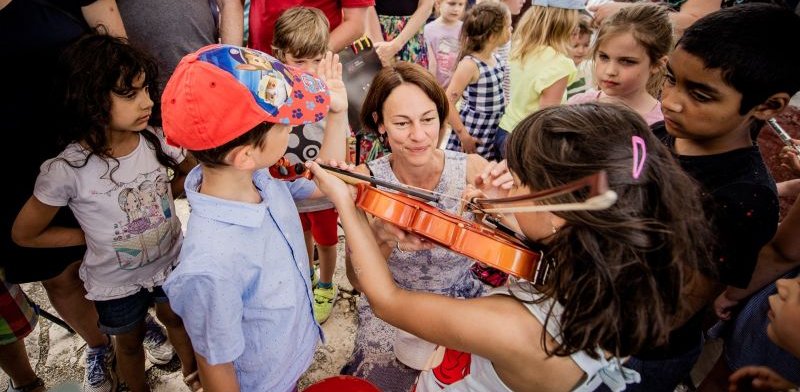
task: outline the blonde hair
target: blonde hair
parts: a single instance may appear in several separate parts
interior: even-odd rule
[[[328,50],[329,38],[329,23],[325,15],[318,8],[304,7],[292,7],[283,12],[275,23],[272,45],[272,52],[279,61],[286,61],[285,54],[290,54],[296,58],[310,58],[323,54]]]
[[[524,13],[515,30],[512,40],[512,47],[511,60],[524,60],[526,56],[546,46],[550,46],[560,53],[568,56],[567,48],[570,44],[571,36],[578,26],[579,10],[533,5]]]
[[[664,66],[659,64],[660,60],[669,54],[673,47],[673,30],[668,11],[666,7],[651,3],[640,3],[620,10],[605,20],[601,26],[596,40],[592,49],[592,58],[596,57],[599,50],[599,46],[611,37],[625,33],[630,33],[636,42],[644,48],[651,63],[651,67],[658,66],[658,72],[650,75],[647,85],[647,91],[654,97],[658,97],[660,92],[666,70]]]

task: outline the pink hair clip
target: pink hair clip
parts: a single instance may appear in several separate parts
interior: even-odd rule
[[[643,169],[646,157],[646,145],[644,140],[639,136],[632,136],[631,141],[632,139],[633,158],[632,175],[634,179],[638,179]],[[640,157],[640,149],[641,151],[641,160]]]

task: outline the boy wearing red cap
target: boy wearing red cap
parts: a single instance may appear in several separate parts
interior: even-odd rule
[[[286,150],[291,127],[319,121],[328,114],[330,124],[341,124],[346,115],[347,100],[337,56],[327,53],[319,68],[319,78],[284,65],[268,55],[254,50],[224,45],[211,45],[183,58],[166,86],[162,100],[163,124],[168,143],[187,148],[200,163],[187,177],[185,190],[192,209],[178,266],[163,286],[175,310],[182,318],[198,359],[199,375],[205,391],[294,391],[299,378],[309,365],[322,331],[314,319],[307,256],[301,227],[293,200],[323,196],[313,183],[304,179],[288,182],[272,179],[266,168],[276,163]],[[320,158],[344,160],[346,127],[326,127]]]

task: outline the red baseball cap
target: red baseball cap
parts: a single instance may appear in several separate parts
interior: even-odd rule
[[[204,150],[220,146],[240,136],[262,122],[292,125],[292,126],[318,122],[328,114],[330,99],[327,87],[321,79],[292,67],[286,66],[273,57],[257,50],[229,45],[209,45],[185,56],[178,65],[168,82],[162,96],[162,115],[163,129],[169,144],[191,150]]]

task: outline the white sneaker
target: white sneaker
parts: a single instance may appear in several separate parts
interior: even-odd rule
[[[169,363],[175,354],[174,348],[167,338],[163,329],[155,320],[152,316],[148,313],[145,319],[145,327],[146,329],[143,343],[146,357],[150,362],[156,365],[163,365]]]
[[[114,370],[114,365],[115,355],[113,343],[113,339],[109,336],[109,345],[95,349],[87,348],[85,354],[86,364],[82,392],[110,392],[116,389],[117,379]]]

